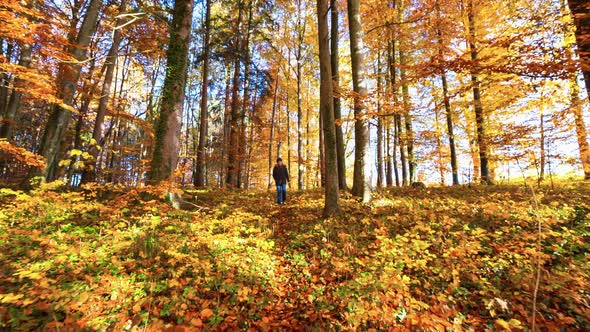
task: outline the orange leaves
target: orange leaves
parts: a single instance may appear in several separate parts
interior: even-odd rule
[[[16,315],[3,310],[0,319],[50,329],[50,325],[31,312],[59,312],[63,319],[58,322],[64,330],[76,325],[99,330],[195,331],[200,330],[296,330],[312,326],[320,330],[414,330],[475,329],[520,330],[530,321],[531,261],[539,255],[531,245],[530,207],[527,196],[497,187],[476,192],[468,188],[432,189],[429,193],[402,190],[382,199],[382,204],[369,208],[347,199],[342,219],[319,220],[315,214],[322,202],[320,193],[296,194],[288,210],[276,208],[269,198],[258,194],[199,192],[199,200],[213,209],[207,213],[172,210],[162,197],[167,188],[150,187],[132,192],[94,184],[84,188],[85,194],[63,192],[63,187],[52,184],[28,194],[3,189],[0,197],[15,203],[0,210],[0,261],[12,262],[0,266],[0,303]],[[590,211],[586,192],[547,194],[538,215],[544,219],[547,249],[540,254],[547,264],[540,290],[540,312],[553,319],[538,323],[548,329],[560,325],[576,331],[589,325],[581,291],[588,288],[588,277],[577,254],[585,251],[582,230]]]
[[[210,309],[208,308],[201,310],[200,315],[201,319],[206,320],[207,320],[213,315],[213,311]]]
[[[43,157],[34,153],[28,151],[22,148],[17,147],[13,145],[4,139],[0,139],[0,153],[2,153],[4,158],[15,160],[25,165],[37,168],[45,168],[45,161]]]

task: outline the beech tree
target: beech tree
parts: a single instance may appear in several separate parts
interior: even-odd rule
[[[193,0],[176,0],[170,27],[170,40],[167,52],[167,68],[160,107],[160,112],[156,127],[156,138],[149,176],[150,181],[158,182],[170,178],[177,165],[180,145],[180,134],[184,95],[187,72],[187,59],[191,32],[193,5]]]
[[[364,56],[363,35],[360,10],[360,0],[348,0],[348,12],[350,39],[351,59],[354,99],[355,135],[355,149],[354,170],[352,194],[361,198],[364,203],[370,201],[371,192],[370,173],[368,168],[370,164],[368,149],[369,139],[369,124],[364,103],[368,93],[366,85],[365,60]]]
[[[319,56],[320,70],[320,112],[321,114],[324,139],[325,176],[325,195],[323,215],[327,217],[335,215],[340,212],[339,201],[337,157],[335,128],[333,106],[333,90],[329,44],[328,13],[328,0],[317,0],[317,15]]]
[[[58,95],[63,101],[65,105],[71,106],[74,100],[74,96],[80,76],[82,65],[86,59],[87,48],[97,28],[97,22],[102,2],[101,0],[91,0],[88,5],[85,15],[79,30],[75,38],[71,40],[72,46],[68,49],[74,60],[73,62],[65,63],[61,65],[58,79],[59,89]],[[39,148],[39,154],[46,158],[47,164],[42,177],[47,181],[52,181],[57,177],[56,169],[60,153],[60,149],[66,133],[71,115],[71,110],[65,108],[63,104],[54,104],[51,111]]]

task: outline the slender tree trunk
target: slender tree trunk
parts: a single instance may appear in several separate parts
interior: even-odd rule
[[[305,154],[306,158],[306,165],[310,165],[311,156],[310,147],[311,126],[310,125],[311,118],[310,111],[310,103],[309,98],[310,94],[309,79],[306,86],[307,87],[306,112],[306,141],[305,146],[306,150]],[[311,172],[309,166],[305,175],[305,184],[306,188],[311,188],[310,177]]]
[[[576,27],[575,35],[583,73],[589,100],[590,100],[590,6],[587,0],[568,0],[569,7],[574,18],[574,23]]]
[[[481,177],[481,183],[492,184],[492,180],[489,173],[488,154],[488,146],[485,131],[486,121],[481,99],[480,84],[477,74],[472,70],[471,80],[473,87],[474,106],[477,131],[477,144],[479,149],[479,153]],[[478,58],[478,51],[475,44],[476,39],[475,24],[475,13],[473,7],[473,0],[469,0],[468,5],[469,45],[472,60],[474,65]]]
[[[93,129],[93,138],[95,141],[95,145],[91,146],[90,153],[94,161],[94,166],[86,168],[82,175],[82,183],[92,182],[96,180],[96,175],[98,171],[99,165],[96,161],[98,157],[99,151],[98,145],[102,140],[102,132],[105,116],[107,112],[107,108],[110,97],[111,87],[114,76],[120,43],[122,38],[121,29],[119,28],[113,31],[113,37],[111,47],[105,60],[105,65],[106,69],[104,81],[102,88],[96,117]],[[122,1],[119,7],[119,14],[125,13],[126,1]],[[118,27],[123,24],[123,19],[120,18],[116,20],[115,26]]]
[[[351,56],[351,60],[353,87],[355,93],[354,100],[355,130],[355,155],[354,172],[352,194],[361,198],[364,203],[370,201],[371,195],[370,170],[370,163],[368,147],[370,138],[368,120],[366,117],[366,109],[364,104],[364,100],[367,96],[366,78],[363,49],[363,35],[360,11],[360,0],[348,0],[348,10]]]
[[[224,104],[223,145],[221,150],[220,171],[219,183],[219,187],[223,187],[226,182],[227,178],[227,174],[224,174],[224,172],[227,168],[226,158],[226,154],[229,149],[230,134],[231,112],[231,84],[232,76],[230,75],[231,69],[231,65],[228,61],[227,66],[225,90]]]
[[[11,78],[9,73],[5,72],[0,77],[0,115],[5,116],[6,108],[8,104],[9,89],[10,83]],[[3,55],[4,55],[8,62],[10,62],[12,57],[13,49],[13,44],[9,40],[5,40],[7,45]],[[3,43],[0,43],[1,47]],[[7,121],[4,118],[3,121]]]
[[[457,164],[457,159],[453,124],[452,113],[448,91],[448,87],[446,71],[444,67],[441,67],[441,77],[443,97],[443,102],[445,110],[447,130],[449,141],[450,159],[452,175],[452,185],[459,185],[458,169]],[[436,32],[438,40],[438,54],[441,62],[444,61],[444,44],[442,32],[440,28],[436,28]],[[438,18],[441,19],[441,13],[438,0],[435,4]]]
[[[234,72],[232,84],[232,96],[229,132],[228,162],[226,183],[230,186],[234,188],[238,186],[239,168],[238,164],[239,162],[237,154],[238,154],[239,127],[239,98],[240,74],[241,70],[240,63],[240,57],[236,50],[236,52],[234,55]],[[238,4],[238,18],[236,22],[234,46],[237,51],[243,49],[241,46],[242,43],[240,35],[241,35],[242,8],[242,4],[241,0]]]
[[[87,48],[97,28],[97,22],[102,1],[98,0],[91,0],[79,31],[73,46],[69,49],[76,63],[65,63],[61,66],[58,80],[59,84],[59,96],[66,105],[72,105],[83,62],[86,58]],[[59,156],[61,144],[65,137],[66,130],[68,126],[71,116],[71,112],[60,105],[54,104],[48,120],[40,146],[39,152],[47,161],[47,166],[43,173],[43,178],[47,181],[54,180],[55,170]]]
[[[579,98],[579,86],[575,79],[570,80],[571,100],[571,108],[574,118],[576,133],[576,137],[578,142],[580,157],[584,173],[584,179],[590,180],[590,148],[588,142],[588,137],[584,120],[581,102]]]
[[[338,175],[335,126],[334,121],[333,98],[333,91],[330,52],[329,47],[328,12],[328,0],[317,0],[318,30],[319,57],[320,67],[320,111],[322,115],[325,144],[325,199],[323,215],[327,217],[335,215],[340,212],[339,204]]]
[[[268,147],[268,189],[272,188],[272,167],[273,163],[272,152],[272,148],[274,139],[275,121],[275,117],[277,106],[277,101],[280,73],[277,69],[277,75],[275,81],[275,86],[273,100],[272,113],[271,118],[270,137]]]
[[[438,162],[438,167],[440,175],[440,182],[441,186],[445,186],[445,165],[443,149],[442,144],[442,133],[440,121],[439,110],[437,107],[435,110],[435,123],[436,137],[435,139],[437,152]]]
[[[13,85],[14,87],[12,94],[10,95],[4,116],[0,124],[0,138],[5,138],[10,140],[14,126],[16,117],[20,104],[22,92],[16,89],[21,87],[24,81],[18,77],[14,79]],[[21,51],[19,65],[25,67],[30,67],[32,56],[32,44],[21,44]],[[8,82],[6,82],[7,86]]]
[[[450,99],[448,95],[448,90],[446,74],[444,72],[441,76],[443,91],[443,95],[445,111],[446,118],[447,132],[449,139],[450,158],[452,174],[452,181],[453,185],[460,185],[458,174],[457,156],[456,151],[455,143],[454,128],[452,116],[452,112],[450,104]]]
[[[339,13],[337,0],[331,0],[331,36],[330,40],[331,52],[331,67],[334,90],[334,114],[336,125],[337,160],[338,166],[339,188],[342,190],[347,190],[344,137],[342,129],[341,116],[340,90],[339,83]]]
[[[391,121],[387,121],[386,126],[385,124],[386,146],[385,152],[386,156],[386,183],[387,187],[389,187],[393,186],[393,167],[391,149]]]
[[[205,184],[205,155],[207,147],[206,145],[208,133],[208,99],[209,77],[210,38],[211,22],[210,14],[211,8],[211,0],[206,0],[205,29],[204,42],[204,48],[202,74],[202,83],[200,107],[199,143],[197,148],[196,171],[194,185],[197,187],[203,187]]]
[[[247,110],[249,103],[251,88],[251,63],[250,42],[252,22],[254,17],[253,5],[255,1],[248,1],[248,15],[246,27],[245,38],[242,44],[241,52],[244,56],[244,89],[241,108],[240,110],[239,137],[239,141],[237,183],[237,188],[243,187],[243,181],[245,176],[246,164],[247,140],[246,125]]]
[[[176,0],[170,30],[170,39],[167,54],[167,69],[162,94],[160,113],[156,128],[156,142],[149,175],[149,179],[155,182],[159,182],[170,178],[177,165],[180,145],[181,124],[187,72],[187,66],[192,22],[193,0]]]
[[[325,123],[323,114],[320,109],[320,129],[318,134],[319,138],[318,141],[319,148],[318,171],[320,175],[320,187],[325,188],[326,178],[326,173],[325,175],[326,170],[325,153],[324,131],[324,127]]]
[[[402,84],[402,96],[404,112],[405,138],[405,143],[407,150],[408,172],[408,180],[410,184],[415,182],[415,173],[416,163],[414,153],[414,137],[412,125],[412,117],[410,113],[410,108],[411,106],[405,66],[406,66],[406,56],[404,50],[400,47],[399,53],[400,59],[400,77]]]
[[[381,55],[379,52],[378,57],[376,70],[377,84],[377,111],[378,115],[377,132],[377,187],[382,189],[383,183],[383,147],[383,119],[381,115],[381,76]]]
[[[287,87],[286,92],[286,128],[287,162],[286,167],[287,165],[288,172],[290,175],[292,174],[291,169],[291,120],[290,115],[289,90]],[[290,80],[288,75],[286,80],[288,88],[290,85]]]
[[[405,144],[406,138],[402,127],[401,114],[395,115],[396,130],[396,134],[397,144],[399,148],[402,179],[402,186],[405,186],[409,184],[408,174],[407,169],[407,164],[405,148]]]
[[[394,135],[393,137],[394,141],[392,157],[393,157],[393,171],[394,169],[396,187],[399,187],[404,185],[403,178],[401,180],[397,164],[397,156],[398,146],[400,145],[400,141],[399,128],[396,121],[395,123],[394,121]],[[404,171],[404,164],[405,163],[401,162],[401,156],[400,155],[400,162],[402,167],[402,171]],[[403,155],[403,149],[400,148],[400,149]]]
[[[298,42],[296,54],[296,68],[297,90],[297,135],[298,139],[297,146],[298,159],[297,157],[298,175],[298,189],[303,191],[304,185],[303,176],[304,176],[303,153],[303,143],[302,120],[303,116],[302,103],[302,85],[303,47],[305,34],[307,25],[306,26],[305,16],[302,21],[302,0],[298,0],[297,5],[298,9],[297,24],[297,36]]]
[[[540,163],[539,180],[539,184],[543,181],[545,174],[546,157],[545,140],[545,130],[544,111],[542,107],[541,108],[539,113],[540,127]]]
[[[396,186],[404,186],[408,184],[406,163],[405,144],[405,139],[403,135],[403,131],[401,119],[401,114],[397,113],[394,116],[394,146],[393,148],[394,168],[396,179]],[[397,61],[396,54],[396,40],[391,40],[389,47],[388,63],[390,75],[390,84],[391,90],[394,100],[394,104],[398,104],[397,91],[397,78],[396,65]],[[397,166],[397,151],[399,147],[401,169],[402,177],[400,182],[398,169]]]

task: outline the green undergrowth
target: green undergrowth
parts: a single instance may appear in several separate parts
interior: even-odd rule
[[[27,193],[0,188],[0,329],[5,330],[105,330],[158,331],[170,327],[187,330],[393,330],[455,331],[466,330],[529,330],[534,297],[537,293],[537,326],[544,330],[590,330],[589,250],[590,222],[590,189],[588,184],[536,191],[537,206],[530,191],[520,186],[467,187],[383,190],[375,195],[371,205],[361,205],[345,194],[341,201],[342,216],[320,220],[323,201],[319,191],[290,194],[285,206],[275,205],[273,192],[211,191],[190,191],[201,209],[192,211],[175,210],[165,201],[166,189],[152,187],[131,190],[114,186],[89,186],[77,191],[67,191],[56,182]],[[539,287],[535,288],[537,265],[541,268]]]

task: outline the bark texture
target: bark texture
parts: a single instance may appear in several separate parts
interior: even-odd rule
[[[364,100],[367,95],[367,86],[363,51],[364,47],[363,42],[363,33],[360,12],[360,0],[348,0],[348,10],[350,41],[351,55],[351,61],[354,98],[355,134],[355,153],[353,183],[352,193],[364,202],[370,201],[371,195],[370,170],[370,163],[368,150],[369,134],[369,127]]]
[[[159,116],[156,127],[156,142],[149,175],[149,181],[158,182],[170,178],[177,165],[180,146],[180,135],[185,86],[187,74],[188,53],[192,22],[193,0],[177,0],[174,7],[172,23],[170,29],[170,39],[167,54],[167,69],[162,94]]]

